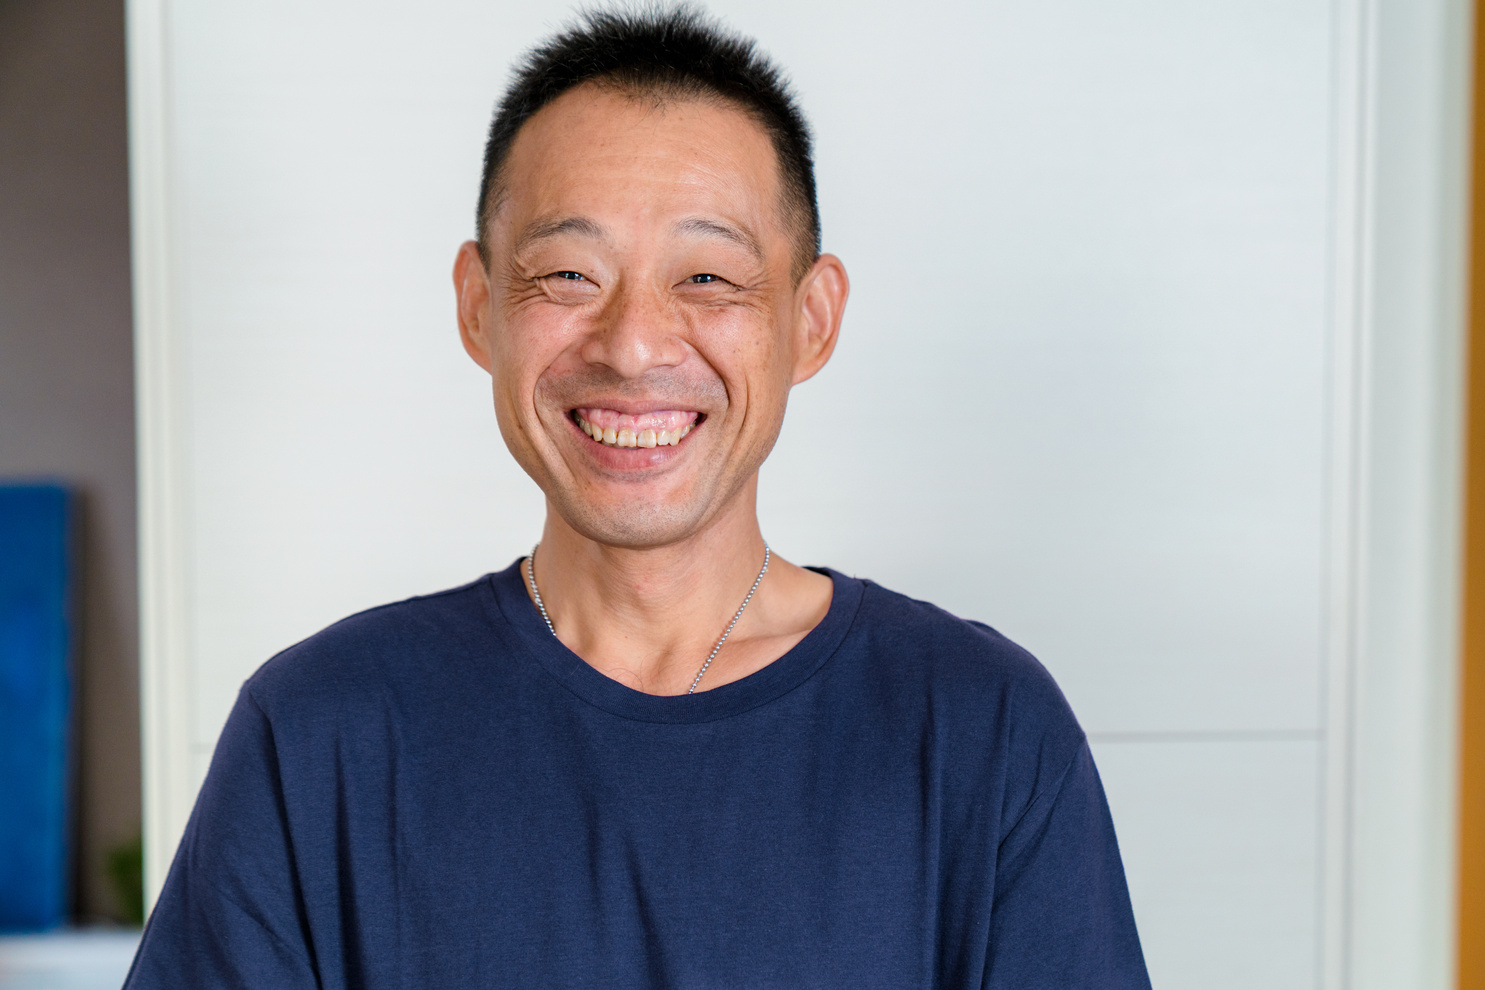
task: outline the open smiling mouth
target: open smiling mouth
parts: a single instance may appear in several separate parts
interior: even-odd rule
[[[577,426],[592,439],[609,447],[648,448],[677,445],[697,426],[705,419],[705,415],[696,411],[676,410],[662,410],[637,414],[621,413],[613,409],[583,407],[572,410],[570,414]]]

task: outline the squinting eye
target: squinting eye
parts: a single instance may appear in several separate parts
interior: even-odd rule
[[[568,280],[576,281],[585,280],[584,276],[578,273],[571,271],[558,271],[560,272],[553,273],[558,277]]]
[[[722,280],[718,276],[711,274],[698,274],[690,277],[687,281],[698,284],[705,284]]]

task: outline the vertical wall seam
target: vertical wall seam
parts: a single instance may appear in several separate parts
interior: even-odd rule
[[[1330,346],[1327,500],[1326,606],[1327,614],[1322,723],[1325,727],[1321,843],[1319,985],[1329,990],[1344,990],[1352,986],[1352,918],[1354,859],[1355,722],[1362,629],[1365,559],[1361,525],[1365,510],[1366,369],[1369,361],[1368,334],[1372,167],[1371,154],[1375,10],[1369,0],[1336,0],[1333,9],[1333,103]]]

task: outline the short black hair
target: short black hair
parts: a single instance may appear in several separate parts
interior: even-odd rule
[[[537,112],[570,89],[589,81],[664,99],[718,99],[732,103],[755,120],[769,136],[777,156],[782,181],[786,219],[801,229],[793,272],[796,283],[819,255],[821,240],[810,131],[781,69],[757,48],[757,42],[725,29],[691,5],[633,10],[594,9],[579,13],[577,20],[528,52],[515,69],[513,79],[497,107],[488,133],[476,219],[476,239],[482,259],[488,264],[486,236],[498,195],[499,175],[520,128]]]

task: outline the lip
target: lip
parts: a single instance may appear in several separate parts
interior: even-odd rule
[[[569,414],[574,410],[580,408],[598,408],[610,410],[623,414],[634,415],[665,411],[695,412],[703,416],[701,410],[677,405],[673,402],[662,399],[648,400],[631,400],[614,397],[586,399],[568,410]]]
[[[666,469],[686,453],[690,440],[704,424],[707,418],[704,413],[699,414],[694,427],[679,444],[653,447],[614,447],[595,441],[584,433],[575,420],[572,409],[563,416],[573,440],[585,456],[607,473],[625,474],[648,473]],[[599,406],[632,415],[674,409],[675,405],[664,403],[606,403],[592,402],[590,406]]]

